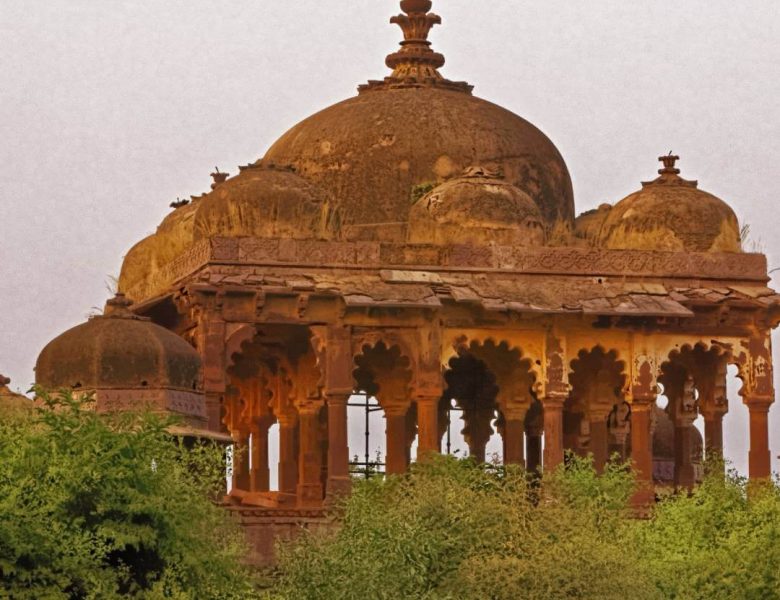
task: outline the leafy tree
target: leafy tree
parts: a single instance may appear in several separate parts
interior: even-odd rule
[[[712,468],[712,473],[692,495],[683,494],[669,497],[658,505],[653,521],[637,523],[636,544],[653,574],[658,588],[666,598],[693,600],[742,599],[746,600],[780,598],[780,481],[758,485],[749,483],[732,470],[724,477],[722,468]]]
[[[550,476],[540,486],[520,470],[441,456],[413,466],[408,476],[359,482],[343,508],[343,526],[329,533],[314,533],[282,548],[277,597],[288,599],[394,599],[398,598],[461,599],[650,598],[660,597],[633,548],[625,543],[631,523],[625,516],[633,484],[629,471],[612,464],[602,478],[597,476],[587,461],[572,458],[569,468]]]
[[[80,400],[67,393],[51,396],[39,390],[42,406],[31,417],[12,419],[0,424],[0,596],[17,599],[158,598],[248,598],[253,592],[251,579],[241,562],[246,553],[239,530],[213,501],[224,479],[222,450],[214,444],[196,444],[190,447],[165,432],[173,422],[150,413],[99,415],[89,408],[89,400]]]

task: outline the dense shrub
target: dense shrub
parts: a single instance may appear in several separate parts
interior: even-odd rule
[[[242,538],[225,513],[212,502],[224,479],[222,449],[205,443],[189,448],[165,432],[171,423],[151,414],[127,414],[111,417],[97,415],[86,403],[67,394],[52,397],[40,392],[43,407],[29,417],[8,421],[0,425],[0,596],[17,599],[98,598],[245,598],[252,590],[247,572],[240,566],[244,553]]]
[[[274,598],[295,599],[540,599],[753,599],[780,598],[780,484],[749,488],[743,479],[716,470],[693,495],[672,495],[662,501],[650,520],[637,519],[627,508],[634,487],[630,473],[618,463],[610,465],[603,476],[597,476],[587,461],[572,458],[566,467],[538,482],[513,469],[440,457],[414,466],[407,476],[359,483],[343,508],[343,528],[328,534],[311,534],[281,548],[282,559]]]
[[[407,477],[375,479],[358,484],[344,508],[344,526],[336,533],[308,535],[294,544],[282,547],[278,598],[297,599],[493,598],[497,599],[534,598],[625,598],[626,589],[641,590],[644,598],[657,597],[633,549],[621,543],[627,536],[626,504],[634,485],[628,471],[613,464],[600,479],[583,460],[573,460],[569,468],[547,479],[541,487],[520,470],[440,457],[414,466]]]

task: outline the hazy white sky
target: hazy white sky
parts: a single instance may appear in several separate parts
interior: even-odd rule
[[[107,280],[119,272],[122,256],[135,242],[153,231],[174,199],[207,191],[213,166],[235,173],[238,165],[255,160],[290,126],[317,110],[354,94],[357,84],[386,75],[384,56],[396,48],[401,32],[386,21],[399,10],[395,0],[231,0],[1,0],[0,23],[0,371],[26,390],[38,352],[53,336],[83,320],[92,307],[104,304]],[[681,155],[683,175],[729,202],[751,230],[752,243],[767,253],[772,267],[780,267],[780,225],[777,171],[780,148],[780,2],[772,0],[435,0],[434,9],[445,21],[432,35],[435,48],[447,56],[446,77],[475,84],[475,93],[513,110],[542,128],[559,147],[572,173],[578,212],[622,198],[656,173],[656,157],[671,150]],[[745,410],[732,392],[726,448],[738,465],[745,465]],[[780,406],[773,411],[772,451],[780,454]]]

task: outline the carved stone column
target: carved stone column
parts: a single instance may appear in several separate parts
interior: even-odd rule
[[[295,495],[297,488],[297,480],[298,470],[296,445],[297,439],[297,416],[290,414],[286,414],[278,416],[278,421],[280,426],[279,433],[279,473],[278,477],[279,483],[279,490],[281,493]]]
[[[638,505],[646,505],[653,501],[654,497],[653,474],[653,462],[651,424],[651,416],[656,400],[656,395],[650,396],[635,396],[632,403],[631,420],[631,437],[632,457],[638,485],[638,490],[634,498],[634,503]]]
[[[593,461],[594,467],[598,473],[603,473],[605,466],[609,459],[609,435],[607,418],[609,413],[605,411],[592,410],[590,414],[590,448],[593,455]]]
[[[504,463],[525,466],[524,438],[526,410],[519,407],[512,409],[507,409],[504,414],[505,418],[504,431]]]
[[[704,411],[705,429],[705,448],[707,459],[715,458],[719,458],[723,456],[723,421],[726,411],[708,410]]]
[[[528,425],[526,428],[526,453],[527,459],[526,468],[528,472],[534,473],[538,472],[542,464],[542,441],[543,427],[539,425]]]
[[[769,445],[769,434],[768,415],[770,407],[774,399],[771,397],[745,396],[745,402],[749,408],[750,428],[749,474],[750,481],[768,480],[771,476],[771,457]]]
[[[386,432],[386,474],[401,474],[406,472],[407,468],[407,427],[406,418],[408,407],[401,405],[392,405],[385,408]]]
[[[566,397],[561,394],[550,394],[542,400],[544,412],[544,471],[554,471],[564,460],[563,429],[563,408]]]
[[[233,456],[232,491],[249,492],[251,484],[250,477],[248,446],[249,444],[249,432],[241,430],[233,433],[234,445]]]
[[[674,481],[676,487],[691,490],[695,484],[695,472],[692,460],[692,428],[697,415],[695,392],[692,379],[688,377],[680,383],[680,387],[669,385],[669,401],[672,406],[672,415],[675,427],[675,468]]]
[[[299,464],[297,494],[299,505],[306,507],[321,506],[323,498],[323,490],[321,480],[321,464],[320,443],[318,438],[320,425],[319,416],[322,404],[313,402],[299,405],[300,439]]]
[[[327,495],[331,498],[350,492],[351,482],[349,471],[349,457],[347,419],[347,405],[350,394],[331,394],[326,397],[326,402],[328,417],[328,474]]]
[[[464,412],[464,420],[466,425],[464,431],[464,437],[469,449],[469,455],[475,459],[478,463],[484,463],[486,456],[486,447],[493,432],[491,423],[494,417],[494,411],[481,408],[474,408],[469,407]]]
[[[432,452],[439,453],[441,450],[441,440],[439,426],[439,404],[442,396],[435,396],[421,397],[417,399],[418,431],[419,440],[418,447],[418,460],[427,453]]]

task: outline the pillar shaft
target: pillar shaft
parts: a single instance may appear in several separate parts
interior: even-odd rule
[[[524,437],[524,415],[520,416],[513,416],[507,419],[504,428],[504,463],[516,465],[525,466]]]
[[[563,411],[564,397],[553,396],[545,398],[543,402],[544,416],[544,467],[545,471],[554,471],[564,460],[563,429]]]
[[[674,474],[675,486],[679,488],[692,489],[695,484],[695,473],[692,461],[692,423],[685,421],[676,423],[675,428],[675,469]]]
[[[526,469],[530,472],[538,472],[539,469],[542,463],[542,436],[540,431],[529,429],[526,433],[526,448],[527,462]]]
[[[631,443],[632,459],[637,479],[638,489],[634,499],[635,504],[645,505],[651,502],[654,497],[652,439],[650,431],[651,413],[655,404],[655,396],[651,398],[634,398],[631,417]]]
[[[347,419],[347,404],[349,395],[345,394],[328,395],[326,402],[328,419],[328,472],[327,495],[332,498],[349,492],[351,485],[349,470],[349,457]]]
[[[746,403],[749,409],[750,423],[749,477],[751,481],[759,481],[771,478],[771,459],[769,445],[769,437],[768,414],[771,401],[755,401],[746,397]]]
[[[288,494],[295,494],[297,486],[297,470],[298,472],[296,445],[296,419],[280,419],[279,440],[280,445],[279,452],[279,491]]]
[[[406,411],[395,407],[391,410],[386,411],[386,465],[385,469],[387,474],[401,474],[406,472],[408,466],[407,461],[407,434]]]
[[[233,462],[232,489],[236,491],[249,491],[251,483],[250,478],[248,447],[249,435],[242,432],[237,435],[234,434],[235,443],[233,453]]]
[[[418,423],[418,459],[428,452],[440,453],[441,449],[441,439],[439,433],[439,397],[429,397],[417,399]]]
[[[318,506],[322,503],[323,491],[321,480],[321,460],[320,445],[318,437],[319,429],[319,406],[301,408],[299,414],[300,430],[299,434],[298,477],[297,495],[300,506]]]
[[[714,458],[718,458],[723,456],[723,423],[724,413],[720,412],[715,412],[711,413],[705,413],[705,449],[707,459]]]
[[[609,439],[608,424],[605,415],[592,416],[590,423],[590,443],[593,459],[594,467],[598,473],[603,473],[605,466],[609,459]]]

